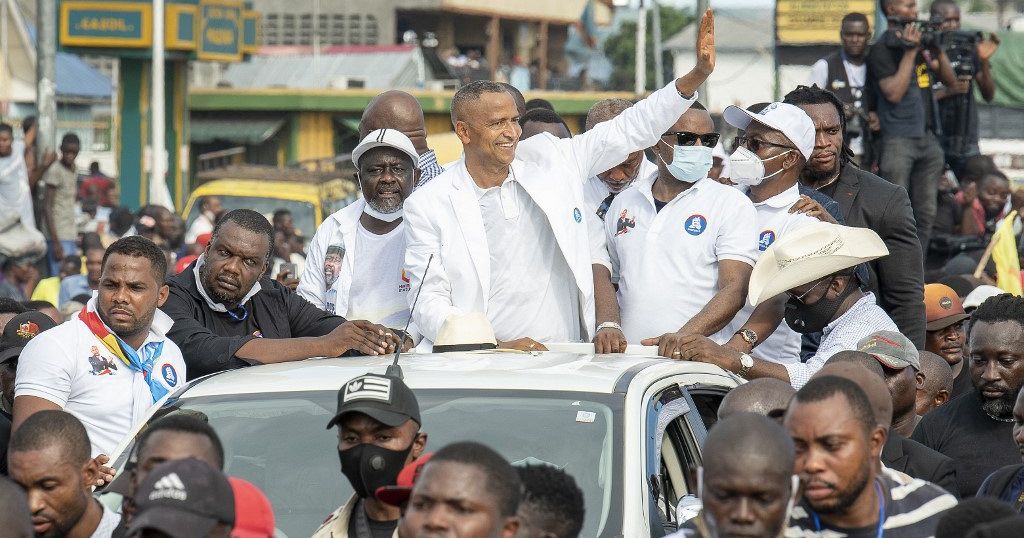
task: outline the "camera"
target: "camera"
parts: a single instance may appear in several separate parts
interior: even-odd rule
[[[983,38],[983,34],[979,32],[955,31],[946,31],[941,34],[941,46],[945,51],[958,78],[973,78],[977,72],[977,67],[974,62],[976,46]]]
[[[935,16],[928,20],[921,20],[903,17],[889,17],[887,20],[889,25],[894,28],[900,29],[909,24],[915,25],[921,33],[920,46],[924,48],[934,48],[941,45],[943,33],[940,28],[943,23],[943,19],[939,16]],[[890,39],[895,40],[897,43],[888,43],[891,45],[900,44],[906,48],[912,48],[917,45],[908,42],[897,37],[892,33]]]

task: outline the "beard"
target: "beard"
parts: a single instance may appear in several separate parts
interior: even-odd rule
[[[210,299],[217,303],[220,303],[226,306],[237,304],[244,294],[237,294],[229,296],[219,291],[215,288],[215,277],[211,273],[209,264],[205,263],[199,270],[201,282]]]
[[[991,417],[999,419],[1013,419],[1013,411],[1020,388],[1014,391],[1008,391],[1001,396],[994,399],[985,397],[981,391],[983,389],[976,389],[978,396],[982,401],[981,407],[983,411]]]
[[[389,214],[394,213],[402,209],[403,205],[404,199],[400,198],[394,201],[382,202],[379,198],[368,199],[365,201],[372,209],[383,214]]]
[[[861,467],[848,487],[842,490],[836,490],[837,498],[828,504],[819,506],[811,505],[814,510],[821,514],[843,514],[849,510],[868,485],[870,478],[870,462],[866,458]]]
[[[842,164],[842,160],[838,154],[835,159],[835,164],[831,169],[825,170],[819,170],[810,165],[810,161],[805,167],[802,173],[802,178],[806,181],[813,185],[820,183],[833,178],[839,171]]]

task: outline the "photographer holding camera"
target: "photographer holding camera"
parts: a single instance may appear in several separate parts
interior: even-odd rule
[[[837,96],[843,104],[847,122],[847,136],[850,148],[859,164],[864,165],[862,158],[865,152],[865,147],[870,131],[868,127],[867,102],[865,87],[867,69],[866,60],[871,33],[867,17],[862,13],[848,13],[842,18],[840,31],[841,49],[817,61],[812,67],[807,85],[827,89]]]
[[[936,59],[939,79],[950,86],[957,81],[948,57],[939,45],[937,26],[917,20],[918,13],[916,0],[882,0],[881,5],[890,23],[889,28],[871,48],[868,57],[868,79],[878,96],[877,105],[881,134],[880,176],[907,189],[910,195],[919,239],[923,251],[927,249],[937,209],[938,182],[942,174],[944,155],[938,136],[942,131],[937,116],[937,108],[932,91],[932,72],[929,68],[929,60]]]
[[[955,84],[950,86],[937,86],[935,91],[943,132],[942,142],[947,162],[959,179],[966,159],[979,153],[978,140],[978,115],[972,82],[976,82],[982,96],[986,102],[991,102],[995,94],[995,85],[991,70],[990,59],[999,46],[999,38],[994,34],[990,34],[989,39],[984,39],[981,33],[960,31],[961,21],[960,9],[954,0],[935,0],[930,7],[931,19],[936,22],[941,21],[939,28],[942,32],[942,43],[954,69],[957,79]]]

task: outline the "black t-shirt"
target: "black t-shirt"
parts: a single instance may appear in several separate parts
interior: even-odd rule
[[[970,370],[965,357],[963,360],[963,365],[959,373],[953,380],[951,398],[954,399],[962,395],[974,390],[970,375]]]
[[[655,198],[654,203],[656,208],[656,212],[660,212],[667,204],[669,202],[663,202]]]
[[[8,476],[7,455],[7,451],[12,429],[12,416],[1,410],[0,411],[0,475]]]
[[[896,43],[893,31],[889,30],[870,48],[867,60],[868,72],[868,83],[878,95],[877,108],[883,136],[904,137],[916,138],[924,136],[927,131],[934,131],[934,108],[932,89],[933,78],[923,54],[919,52],[915,60],[915,67],[908,88],[900,102],[894,104],[889,102],[881,91],[879,81],[893,75],[897,72],[906,48]]]
[[[977,105],[974,90],[977,82],[971,81],[971,90],[965,95],[960,95],[937,101],[939,114],[942,125],[943,136],[947,140],[953,136],[964,134],[966,138],[965,143],[971,146],[977,146],[979,139],[979,121]],[[980,59],[976,52],[972,55],[974,66],[980,66]],[[977,148],[964,147],[964,150]],[[940,87],[942,83],[938,83],[935,87]],[[966,119],[966,126],[962,125]]]
[[[378,521],[367,518],[366,521],[372,538],[392,538],[397,527],[398,520],[386,521]],[[354,513],[349,522],[348,529],[348,536],[351,538],[358,538],[359,536],[356,527],[357,518]],[[361,509],[357,504],[356,510]]]
[[[976,390],[971,390],[954,400],[925,415],[914,431],[911,438],[953,459],[961,498],[973,497],[984,480],[990,473],[1006,465],[1020,463],[1021,455],[1012,435],[1013,422],[1002,422],[989,417],[981,408],[981,399]]]

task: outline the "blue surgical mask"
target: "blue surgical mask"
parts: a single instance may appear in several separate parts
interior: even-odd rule
[[[679,181],[691,184],[705,178],[713,165],[712,148],[701,145],[687,146],[673,145],[673,157],[671,163],[667,163],[658,154],[658,157],[665,165],[670,174]]]

